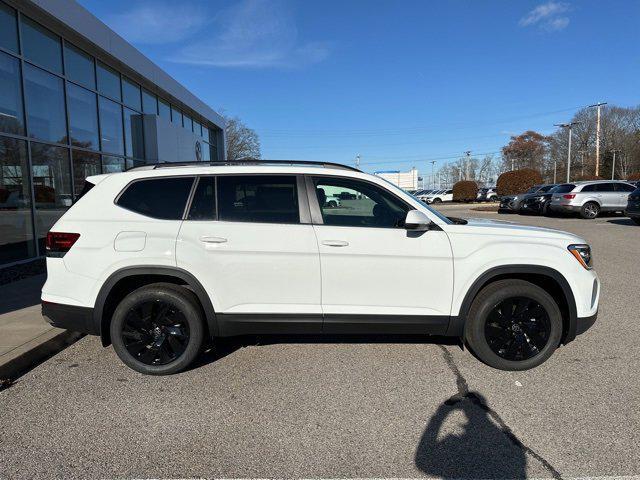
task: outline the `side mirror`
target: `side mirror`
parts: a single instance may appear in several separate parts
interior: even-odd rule
[[[425,231],[429,230],[430,225],[431,221],[427,215],[422,212],[418,210],[410,210],[406,216],[404,228],[408,230],[415,231]]]

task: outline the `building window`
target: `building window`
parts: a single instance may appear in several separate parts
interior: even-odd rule
[[[143,128],[142,115],[125,107],[124,112],[125,140],[125,154],[128,156],[138,158],[144,158],[144,145]]]
[[[209,129],[205,126],[203,124],[202,129],[202,135],[205,141],[210,142],[210,133]]]
[[[101,158],[99,154],[77,150],[72,150],[73,168],[73,172],[75,196],[79,195],[83,188],[85,179],[90,176],[94,175],[98,175],[102,173],[101,166]]]
[[[64,102],[63,81],[58,77],[26,63],[24,72],[25,80],[25,91],[27,116],[29,136],[48,141],[60,143],[67,143],[66,119]]]
[[[191,118],[186,115],[183,116],[184,128],[185,128],[190,131],[193,131],[193,122]]]
[[[106,174],[107,173],[115,173],[125,171],[126,167],[125,159],[121,157],[110,156],[102,155],[102,172]]]
[[[105,65],[99,62],[97,63],[97,88],[99,92],[119,101],[121,100],[120,77],[116,71]]]
[[[123,93],[123,103],[132,108],[138,111],[142,111],[141,102],[141,94],[140,87],[136,84],[129,80],[123,77],[122,87]]]
[[[202,125],[194,120],[193,125],[193,130],[196,135],[201,136],[202,136]]]
[[[158,104],[156,96],[144,89],[142,91],[142,109],[145,114],[151,114],[158,115]]]
[[[22,15],[22,47],[25,58],[47,69],[57,73],[62,74],[62,51],[60,37],[51,32],[30,19]]]
[[[102,150],[109,153],[124,154],[123,124],[122,115],[122,106],[103,97],[99,97],[99,112],[101,139]]]
[[[69,112],[70,136],[72,145],[97,150],[99,149],[97,107],[97,103],[96,94],[74,84],[68,83],[67,93]]]
[[[176,107],[172,106],[171,107],[171,118],[173,123],[177,125],[182,126],[183,124],[183,119],[182,114]]]
[[[24,135],[23,107],[22,102],[22,91],[20,73],[20,64],[19,60],[7,54],[0,52],[0,132]]]
[[[0,136],[0,263],[7,263],[35,256],[35,246],[33,240],[33,234],[30,201],[30,189],[28,171],[27,150],[25,141]]]
[[[65,43],[65,70],[67,78],[84,86],[91,89],[95,89],[96,86],[94,62],[92,57],[78,49],[69,43]]]
[[[46,235],[53,225],[72,204],[71,185],[71,178],[68,148],[58,147],[32,142],[31,147],[32,173],[35,202],[35,214],[36,236],[39,242],[40,252],[44,252]]]
[[[211,160],[210,151],[210,146],[206,142],[202,142],[201,147],[202,145],[202,161],[206,162]]]
[[[167,103],[161,99],[158,99],[158,113],[160,117],[164,118],[170,122],[171,120],[171,109],[168,103]]]
[[[18,53],[18,44],[17,23],[16,14],[14,10],[0,1],[0,47]]]
[[[145,160],[127,158],[126,161],[126,166],[125,164],[126,169],[129,169],[142,166],[146,164]]]

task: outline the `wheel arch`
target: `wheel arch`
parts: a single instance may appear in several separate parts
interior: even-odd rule
[[[165,282],[186,286],[197,296],[203,311],[206,321],[206,327],[210,336],[218,335],[218,327],[214,308],[209,296],[199,281],[191,273],[176,267],[139,266],[137,267],[126,267],[118,270],[109,276],[102,286],[97,296],[93,311],[93,319],[95,331],[100,335],[104,347],[110,344],[109,324],[114,310],[121,299],[135,289],[152,283]]]
[[[506,279],[521,279],[532,283],[542,288],[554,298],[560,307],[563,319],[563,332],[561,340],[562,345],[568,343],[576,337],[577,313],[575,298],[567,279],[558,271],[550,267],[525,264],[521,265],[507,265],[491,268],[480,275],[466,293],[457,316],[452,316],[449,325],[447,335],[463,336],[465,322],[472,303],[480,291],[486,286],[496,281]]]

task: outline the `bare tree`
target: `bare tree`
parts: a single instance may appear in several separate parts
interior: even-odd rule
[[[226,160],[254,159],[261,159],[260,142],[259,137],[255,131],[247,126],[237,117],[225,117],[226,125],[225,133],[226,139]]]

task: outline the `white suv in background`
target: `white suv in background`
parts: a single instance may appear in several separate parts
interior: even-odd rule
[[[589,219],[595,218],[603,211],[613,212],[617,211],[624,212],[627,204],[629,194],[635,190],[635,185],[622,181],[612,181],[601,180],[597,181],[585,181],[563,184],[555,187],[549,205],[549,209],[556,212],[569,213],[579,213],[582,218]]]
[[[193,362],[207,339],[245,334],[429,334],[461,337],[479,359],[496,368],[514,370],[533,368],[548,359],[556,348],[588,329],[596,319],[600,288],[587,242],[573,234],[500,222],[447,218],[383,179],[342,165],[307,162],[231,162],[224,164],[161,164],[87,178],[83,196],[67,211],[46,236],[48,278],[42,292],[42,313],[53,325],[100,336],[105,347],[111,343],[124,364],[147,375],[178,372]],[[329,206],[325,199],[340,197],[340,208]]]
[[[435,191],[423,196],[419,197],[421,200],[429,204],[434,203],[438,203],[445,202],[453,200],[453,189],[444,190],[439,190]]]

